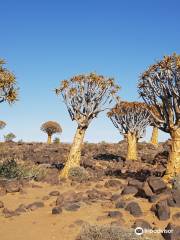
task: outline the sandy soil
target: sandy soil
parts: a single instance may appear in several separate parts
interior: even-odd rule
[[[0,217],[0,240],[31,240],[35,239],[42,240],[74,240],[82,226],[82,221],[92,224],[104,224],[113,222],[118,219],[107,218],[107,211],[111,210],[116,210],[113,204],[109,201],[99,202],[95,202],[91,204],[82,204],[81,208],[76,211],[67,211],[63,209],[62,213],[58,215],[52,215],[51,211],[57,197],[52,196],[47,200],[42,200],[44,196],[48,196],[51,191],[57,190],[61,193],[71,190],[80,191],[86,191],[94,187],[95,183],[93,183],[89,186],[81,184],[76,184],[76,186],[71,186],[69,182],[62,185],[51,185],[43,183],[34,183],[34,187],[26,187],[22,192],[14,193],[10,193],[0,198],[0,200],[4,202],[5,207],[14,211],[21,203],[26,205],[38,201],[44,201],[45,207],[23,213],[19,216],[9,217],[11,218],[5,218],[1,212]],[[150,210],[150,204],[144,199],[140,199],[142,208],[144,213],[143,219],[146,220],[153,225],[162,228],[167,225],[169,221],[160,221],[154,216]],[[123,209],[120,209],[123,215],[123,220],[119,219],[120,225],[121,223],[125,226],[130,227],[135,220],[133,216]],[[106,191],[117,192],[111,189],[104,188],[100,190]],[[106,180],[100,183],[103,185]],[[177,211],[174,208],[172,213]],[[130,199],[134,197],[129,196]]]

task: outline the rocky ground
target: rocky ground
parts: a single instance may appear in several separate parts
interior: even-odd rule
[[[39,143],[17,143],[1,144],[0,158],[1,162],[7,160],[14,159],[19,164],[27,164],[31,166],[37,166],[46,171],[42,176],[37,175],[35,178],[13,179],[0,178],[0,235],[2,240],[28,240],[37,239],[49,240],[53,239],[68,240],[109,240],[132,239],[159,239],[176,240],[180,239],[180,190],[177,184],[176,188],[171,189],[166,186],[161,177],[164,173],[168,155],[168,142],[160,144],[158,148],[146,143],[138,143],[138,149],[139,159],[135,162],[125,161],[127,145],[124,141],[117,144],[91,144],[85,143],[82,152],[82,157],[81,168],[72,171],[70,179],[65,181],[59,181],[58,174],[66,159],[70,146],[67,144],[54,144],[50,145]],[[125,229],[125,232],[140,226],[144,229],[166,229],[172,231],[171,233],[166,233],[162,235],[158,233],[151,234],[145,238],[146,235],[136,236],[129,235],[123,236],[118,229]],[[102,225],[113,229],[106,229],[102,231]],[[108,235],[112,231],[113,236]],[[121,234],[122,238],[117,237]]]

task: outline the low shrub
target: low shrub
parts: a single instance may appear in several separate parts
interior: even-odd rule
[[[0,176],[1,178],[14,179],[29,179],[40,180],[44,177],[46,173],[46,169],[41,168],[40,166],[32,165],[19,164],[13,159],[9,159],[11,160],[6,160],[0,163]]]
[[[86,181],[88,180],[90,176],[89,175],[87,171],[82,167],[74,167],[70,168],[68,175],[69,179],[70,179],[74,181],[80,181],[78,182]]]
[[[149,236],[148,236],[144,234],[139,236],[135,234],[134,229],[128,229],[122,228],[118,226],[109,225],[105,225],[101,226],[95,225],[92,226],[88,224],[85,224],[82,228],[81,232],[80,233],[77,237],[76,240],[161,240],[164,238],[160,235],[154,234],[149,234]]]
[[[60,142],[60,138],[56,137],[55,139],[54,137],[53,143],[59,144]]]

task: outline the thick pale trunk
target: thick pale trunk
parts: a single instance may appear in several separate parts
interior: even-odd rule
[[[163,178],[166,182],[167,182],[179,174],[180,174],[180,128],[177,129],[172,131],[171,130],[170,136],[171,134],[171,147],[169,155],[168,163],[167,164],[166,172]]]
[[[158,128],[157,127],[153,127],[153,129],[151,139],[151,144],[155,145],[153,146],[158,146]]]
[[[127,158],[125,159],[130,160],[137,160],[137,138],[135,134],[128,132],[127,137],[128,147],[127,154]]]
[[[87,128],[84,128],[78,127],[75,135],[74,138],[70,151],[67,162],[66,162],[65,166],[61,172],[60,175],[60,177],[65,178],[69,177],[68,176],[69,169],[73,167],[80,166],[81,152],[81,150],[85,133],[86,129]]]
[[[51,135],[48,135],[47,143],[50,144],[51,144]]]

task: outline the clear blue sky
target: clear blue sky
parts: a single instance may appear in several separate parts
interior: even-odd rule
[[[16,74],[20,89],[20,101],[11,107],[4,103],[0,107],[0,119],[6,121],[8,125],[0,134],[2,140],[2,135],[9,132],[16,133],[17,139],[22,139],[26,141],[44,141],[47,137],[39,130],[40,126],[44,121],[51,120],[58,121],[63,127],[62,141],[71,141],[75,132],[76,124],[72,122],[62,101],[55,96],[53,89],[59,85],[60,80],[71,77],[72,75],[94,71],[101,74],[114,77],[122,88],[120,92],[121,98],[131,101],[138,100],[137,87],[138,75],[149,65],[166,54],[174,52],[180,53],[180,0],[174,0],[107,0],[40,0],[22,1],[7,0],[0,2],[1,21],[0,40],[0,57],[5,58],[8,63],[7,67]],[[101,114],[90,126],[85,139],[91,142],[106,141],[115,142],[119,141],[121,137],[105,114]],[[167,139],[168,135],[161,133],[160,140]],[[146,137],[147,141],[151,135],[149,129]]]

